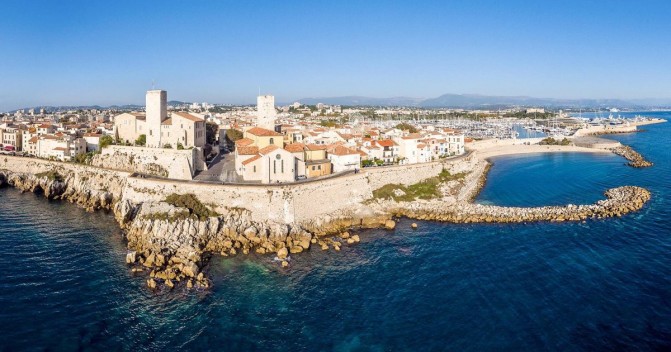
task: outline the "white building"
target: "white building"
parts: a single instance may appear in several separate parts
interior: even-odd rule
[[[151,90],[146,92],[146,123],[147,127],[146,140],[146,146],[148,147],[159,148],[164,146],[161,140],[161,123],[167,119],[167,92],[162,90]]]

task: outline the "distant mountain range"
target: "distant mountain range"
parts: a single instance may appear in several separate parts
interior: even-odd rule
[[[412,98],[408,97],[376,98],[357,96],[310,98],[298,99],[300,103],[312,105],[319,103],[335,105],[358,106],[405,106],[429,108],[466,108],[471,109],[480,108],[487,109],[519,106],[523,107],[527,106],[555,108],[563,107],[570,108],[603,108],[607,107],[632,108],[671,106],[671,99],[646,99],[632,100],[610,99],[565,99],[539,98],[524,96],[493,96],[473,94],[445,94],[438,97],[429,99]]]
[[[306,98],[295,100],[303,104],[314,105],[320,103],[331,105],[353,106],[388,107],[446,108],[483,109],[495,109],[513,107],[577,108],[587,109],[604,108],[638,109],[659,108],[671,108],[671,99],[633,99],[629,100],[617,99],[567,99],[539,98],[524,96],[493,96],[473,94],[445,94],[431,99],[405,97],[377,98],[361,96],[324,97],[316,98]],[[84,106],[35,106],[36,110],[43,108],[49,112],[85,109],[102,109],[135,110],[145,109],[143,105],[129,104],[103,107],[98,105]],[[191,103],[180,101],[172,100],[167,103],[171,106],[179,106]],[[292,102],[285,102],[277,105],[286,105]]]

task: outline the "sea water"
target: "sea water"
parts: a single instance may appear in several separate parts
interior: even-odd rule
[[[591,203],[602,198],[606,188],[632,184],[650,189],[653,199],[640,211],[620,218],[567,223],[459,225],[420,221],[417,231],[410,228],[411,221],[402,220],[394,231],[374,230],[361,232],[361,244],[343,247],[340,252],[313,250],[292,256],[291,267],[283,270],[270,256],[213,257],[207,270],[214,283],[210,291],[157,294],[145,289],[145,275],[133,275],[123,262],[126,251],[119,227],[109,213],[88,213],[74,205],[7,188],[0,190],[0,350],[271,350],[298,351],[541,350],[584,351],[670,349],[671,343],[671,123],[641,127],[647,131],[610,137],[632,146],[656,165],[642,170],[625,166],[625,160],[615,155],[559,154],[496,157],[487,183],[476,202],[512,206]],[[667,112],[653,115],[671,118]]]

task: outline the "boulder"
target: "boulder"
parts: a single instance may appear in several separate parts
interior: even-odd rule
[[[148,288],[153,289],[155,289],[157,285],[155,280],[151,278],[147,280],[147,284]]]
[[[390,219],[390,220],[385,221],[385,228],[391,230],[395,228],[396,224],[396,222],[395,221]]]
[[[280,248],[277,252],[277,257],[281,259],[285,259],[288,255],[288,251],[287,248]]]
[[[173,282],[170,280],[166,280],[165,283],[166,286],[172,289],[174,286]]]
[[[286,261],[282,261],[281,264],[283,268],[285,268],[289,266],[289,263],[285,260]]]
[[[198,274],[199,270],[198,266],[194,263],[189,261],[189,262],[183,264],[182,272],[185,275],[189,277],[194,277]]]
[[[135,263],[136,259],[136,251],[130,251],[132,252],[128,252],[126,256],[126,263],[130,264]]]
[[[360,242],[360,238],[359,235],[354,235],[350,238],[356,243]]]
[[[151,267],[154,266],[155,258],[155,254],[153,253],[151,253],[147,258],[144,263],[143,265],[147,267]]]
[[[411,228],[415,229],[419,226],[415,223],[412,223],[411,226]]]

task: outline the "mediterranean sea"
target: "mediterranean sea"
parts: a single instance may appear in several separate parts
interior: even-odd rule
[[[492,224],[479,225],[420,222],[417,230],[410,229],[410,220],[401,220],[395,231],[373,230],[362,232],[359,245],[346,246],[339,252],[312,250],[292,256],[290,269],[283,269],[268,256],[213,257],[207,270],[214,284],[210,291],[155,294],[145,288],[145,275],[133,275],[125,264],[126,249],[119,228],[110,213],[88,213],[74,205],[7,188],[0,189],[0,350],[144,350],[410,351],[557,350],[562,351],[671,350],[671,122],[640,127],[645,132],[607,136],[632,146],[655,166],[638,170],[625,165],[625,160],[615,155],[559,154],[497,157],[477,202],[513,206],[590,203],[603,198],[605,189],[623,185],[643,186],[652,192],[652,199],[642,210],[620,218],[568,223]],[[649,112],[644,115],[671,119],[671,113]]]

